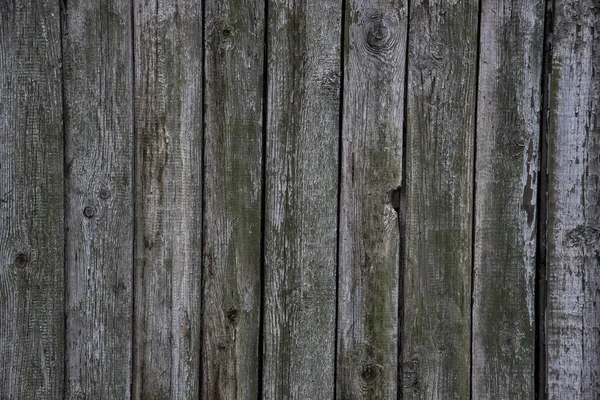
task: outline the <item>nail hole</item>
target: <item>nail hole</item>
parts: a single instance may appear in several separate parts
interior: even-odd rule
[[[104,188],[100,190],[99,195],[101,199],[105,200],[109,198],[110,198],[111,194],[109,190]]]
[[[95,214],[95,210],[94,207],[88,206],[84,208],[83,212],[84,216],[88,218],[92,218]]]
[[[229,38],[231,35],[231,30],[227,28],[223,29],[222,33],[225,38]]]
[[[23,253],[19,253],[16,257],[15,259],[15,263],[17,267],[21,268],[25,267],[25,266],[29,260],[27,255]]]

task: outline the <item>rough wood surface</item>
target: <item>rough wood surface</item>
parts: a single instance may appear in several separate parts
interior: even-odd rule
[[[132,175],[133,145],[133,93],[131,3],[109,0],[77,0],[66,3],[63,25],[65,108],[66,238],[67,299],[67,337],[66,398],[129,398],[131,382],[133,221]]]
[[[338,0],[309,0],[299,3],[292,0],[270,0],[268,4],[268,71],[266,159],[265,274],[263,397],[267,399],[332,399],[334,390],[336,290],[336,252],[338,201],[338,164],[341,34],[342,1]]]
[[[479,70],[477,124],[476,178],[473,295],[473,336],[472,383],[474,399],[534,399],[535,335],[535,323],[536,213],[540,116],[541,77],[544,23],[544,1],[498,1],[484,0],[482,4]]]
[[[61,73],[60,14],[59,2],[12,1],[0,3],[0,360],[0,399],[19,399],[61,398],[63,394],[64,372],[64,290],[63,211],[63,155]]]
[[[548,298],[546,318],[548,399],[594,399],[600,397],[600,235],[600,189],[599,185],[600,167],[600,119],[600,83],[598,79],[600,68],[600,6],[596,0],[557,0],[554,5],[554,27],[549,85],[548,180]]]
[[[205,62],[206,74],[205,190],[204,298],[203,399],[259,399],[260,364],[261,252],[263,85],[265,10],[265,0],[240,1],[228,0],[219,2],[207,1],[205,10],[206,54]]]
[[[456,2],[418,0],[410,4],[409,30],[406,158],[406,255],[404,276],[403,377],[404,399],[421,398],[435,399],[469,398],[470,387],[472,215],[473,181],[473,144],[476,96],[475,87],[478,38],[478,2],[473,0]]]
[[[137,399],[197,399],[200,388],[201,304],[202,196],[202,5],[198,2],[187,0],[153,1],[134,1],[135,68],[136,194],[134,374],[133,397]]]
[[[344,56],[345,61],[342,136],[339,267],[337,399],[396,399],[398,376],[398,307],[400,236],[397,211],[402,174],[402,152],[407,16],[407,3],[400,1],[378,0],[352,0],[346,6]]]

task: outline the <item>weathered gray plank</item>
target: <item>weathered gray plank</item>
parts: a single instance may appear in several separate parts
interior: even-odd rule
[[[338,349],[337,398],[342,399],[391,399],[397,396],[398,303],[400,242],[399,224],[396,211],[402,176],[402,150],[407,18],[407,3],[401,1],[377,0],[351,0],[346,6],[344,56],[345,60],[340,214],[338,336]]]
[[[535,299],[536,211],[540,117],[540,91],[544,26],[544,1],[497,1],[482,1],[478,95],[475,218],[473,293],[473,341],[472,376],[473,398],[513,399],[534,397],[535,335]]]
[[[338,184],[339,101],[340,91],[341,19],[342,5],[340,0],[308,0],[301,3],[290,0],[271,0],[268,4],[268,73],[266,158],[265,275],[263,396],[267,399],[332,399],[334,389],[335,310],[336,306],[336,256]]]
[[[473,0],[456,2],[418,0],[410,3],[408,67],[408,94],[406,153],[406,254],[404,275],[403,378],[404,399],[419,398],[469,398],[470,384],[471,274],[473,171],[473,142],[475,119],[475,86],[478,33],[478,2]]]
[[[205,135],[205,217],[204,278],[203,399],[256,399],[259,395],[260,365],[261,249],[263,84],[265,9],[265,0],[239,1],[206,2],[205,19],[206,44]]]
[[[59,2],[13,1],[0,3],[0,358],[3,364],[0,368],[0,397],[10,399],[60,398],[63,394],[64,372],[64,335],[63,158],[60,19]]]
[[[67,337],[66,398],[129,398],[131,382],[133,209],[132,188],[133,132],[132,47],[131,6],[129,2],[106,0],[77,0],[66,2],[63,31],[64,63],[66,167],[66,259],[68,300],[67,305]]]
[[[600,70],[600,6],[596,0],[557,0],[554,5],[554,28],[549,85],[548,184],[548,294],[546,320],[548,398],[553,399],[591,399],[600,397],[600,234],[600,189],[599,184],[600,164],[600,83],[597,75]]]
[[[135,69],[136,192],[135,277],[135,317],[133,397],[140,399],[198,399],[200,387],[201,301],[202,194],[202,4],[191,0],[151,1],[134,1]]]

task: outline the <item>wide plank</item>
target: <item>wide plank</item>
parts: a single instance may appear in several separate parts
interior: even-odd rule
[[[219,2],[207,2],[205,13],[205,61],[206,77],[205,100],[205,154],[204,281],[203,380],[203,399],[259,399],[260,367],[261,258],[263,114],[263,97],[265,45],[265,0],[244,1],[227,0]]]
[[[473,342],[472,375],[473,399],[533,399],[535,394],[534,376],[535,364],[535,299],[537,218],[536,209],[538,184],[540,133],[541,84],[545,4],[543,0],[499,1],[484,0],[481,5],[481,22],[476,141],[476,178],[473,292]]]
[[[151,1],[135,0],[134,4],[135,76],[136,199],[135,222],[135,310],[133,382],[133,397],[137,399],[197,399],[200,387],[201,305],[202,204],[202,11],[202,3],[188,0]]]
[[[64,3],[63,30],[65,110],[65,201],[67,296],[66,398],[130,398],[132,350],[133,201],[133,91],[131,3],[112,0],[76,0]]]
[[[351,0],[346,3],[344,54],[344,75],[341,174],[339,268],[337,390],[337,399],[391,399],[397,397],[398,373],[398,316],[400,249],[399,198],[402,182],[402,154],[406,46],[408,3],[398,0]]]
[[[554,4],[554,17],[548,88],[549,95],[548,126],[548,228],[546,329],[547,361],[547,394],[549,399],[594,399],[600,397],[600,248],[600,189],[599,185],[600,167],[600,113],[600,82],[597,75],[600,70],[600,9],[596,0],[557,0]]]
[[[63,115],[62,103],[60,13],[59,2],[18,1],[0,2],[0,360],[0,398],[12,399],[62,398],[64,382],[64,298]]]
[[[338,198],[338,176],[341,31],[342,0],[337,0],[269,0],[268,5],[268,49],[266,163],[264,260],[265,264],[264,300],[263,399],[332,399],[334,390],[336,301],[336,265]]]
[[[410,3],[409,28],[406,154],[406,220],[404,270],[403,337],[403,399],[423,398],[434,399],[469,398],[470,386],[472,226],[473,177],[478,31],[478,0],[451,2],[436,0],[417,0]]]

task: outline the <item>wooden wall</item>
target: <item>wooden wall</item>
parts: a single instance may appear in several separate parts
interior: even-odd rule
[[[595,0],[130,0],[0,0],[0,360],[0,399],[529,399],[595,399],[600,397],[600,4]]]

